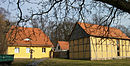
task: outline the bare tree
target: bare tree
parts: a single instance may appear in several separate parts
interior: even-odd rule
[[[0,8],[0,54],[7,53],[5,52],[7,48],[7,46],[6,33],[8,32],[9,26],[10,24],[6,18],[6,15],[9,13],[7,12],[6,11],[4,8]]]
[[[51,37],[52,36],[57,36],[58,32],[57,30],[61,23],[65,21],[68,22],[67,19],[75,19],[74,23],[75,22],[79,22],[77,21],[84,22],[95,20],[96,22],[96,24],[102,25],[102,24],[109,27],[115,20],[118,16],[122,16],[123,14],[127,14],[118,8],[119,7],[109,5],[105,3],[101,3],[105,0],[103,0],[102,1],[102,2],[97,2],[101,0],[47,0],[49,1],[45,0],[34,1],[30,0],[19,0],[15,1],[8,1],[9,3],[13,3],[17,4],[17,9],[16,7],[18,14],[18,18],[17,25],[18,25],[23,22],[26,23],[31,22],[31,24],[35,27],[41,28],[43,31]],[[21,8],[26,4],[29,4],[34,5],[26,10],[30,13],[28,14],[30,15],[24,15],[24,11],[25,9]],[[34,6],[36,6],[37,9],[36,10]],[[119,1],[117,0],[116,0],[116,2]],[[115,1],[113,0],[112,0],[113,2]],[[106,30],[109,31],[109,30],[110,29]],[[123,1],[125,0],[120,0]],[[125,9],[124,11],[126,12]],[[117,4],[119,3],[115,3]],[[106,0],[107,1],[109,0]],[[110,0],[109,1],[110,3]],[[97,14],[99,15],[96,15]]]
[[[17,25],[21,22],[27,22],[31,20],[35,19],[35,17],[40,16],[42,16],[42,18],[46,19],[46,18],[51,21],[53,19],[54,22],[58,22],[66,20],[67,18],[71,18],[76,19],[76,21],[86,22],[87,21],[90,19],[91,22],[91,16],[92,18],[93,14],[97,13],[98,10],[104,18],[105,17],[103,22],[107,22],[108,26],[110,26],[113,21],[114,23],[115,18],[119,16],[121,12],[122,13],[123,13],[122,11],[118,9],[113,6],[108,5],[105,3],[98,2],[98,0],[94,1],[95,0],[50,0],[46,1],[46,0],[45,1],[41,0],[39,1],[23,0],[19,0],[15,1],[10,1],[8,2],[12,2],[17,4],[17,8],[19,13],[18,18]],[[30,14],[31,15],[23,15],[24,13],[24,9],[22,9],[22,5],[23,7],[25,3],[30,4],[38,6],[37,9],[37,10],[32,8],[34,7],[28,8],[28,10]],[[107,1],[109,0],[105,0]],[[111,0],[113,1],[115,0]]]
[[[51,36],[51,39],[55,46],[56,46],[58,40],[59,41],[68,41],[69,37],[69,36],[71,33],[73,29],[75,23],[73,22],[62,22],[58,24],[55,29],[52,30],[51,34],[50,38]]]
[[[129,27],[125,27],[124,25],[116,25],[115,27],[119,29],[129,37],[130,37],[130,32]]]

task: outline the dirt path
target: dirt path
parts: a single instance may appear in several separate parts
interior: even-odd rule
[[[26,66],[38,66],[39,63],[43,61],[48,59],[49,58],[44,58],[42,59],[36,60],[27,64]]]

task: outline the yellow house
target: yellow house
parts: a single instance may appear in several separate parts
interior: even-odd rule
[[[52,50],[51,49],[53,46],[48,36],[43,33],[42,30],[41,30],[38,28],[32,28],[20,27],[12,26],[7,35],[8,43],[8,47],[7,54],[14,54],[14,58],[42,58],[49,57],[50,54],[48,53]]]
[[[109,28],[105,26],[99,26],[99,25],[83,23],[77,22],[75,25],[73,30],[70,36],[69,47],[69,55],[70,59],[81,59],[98,60],[114,59],[119,58],[125,58],[130,57],[130,38],[129,38],[120,30],[116,28],[109,27]]]

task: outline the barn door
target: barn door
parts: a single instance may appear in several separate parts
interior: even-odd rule
[[[117,56],[120,56],[120,49],[119,40],[117,40]]]

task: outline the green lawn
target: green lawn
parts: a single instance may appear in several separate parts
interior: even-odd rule
[[[76,60],[62,59],[48,59],[50,60],[46,60],[40,63],[38,66],[130,66],[130,59],[126,59],[112,60],[108,60],[102,61],[104,60],[98,61],[100,60],[96,61],[82,60]]]
[[[14,59],[14,61],[13,61],[11,66],[27,66],[25,65],[32,61],[34,60],[28,59]]]

